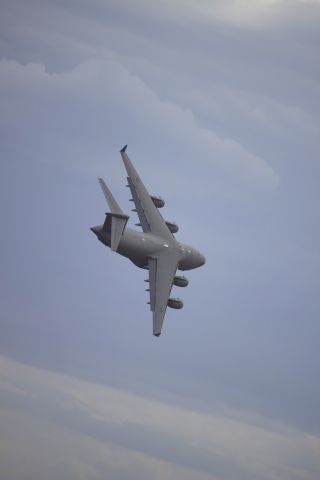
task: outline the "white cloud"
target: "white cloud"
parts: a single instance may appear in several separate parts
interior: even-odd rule
[[[70,71],[58,74],[49,74],[41,64],[29,64],[24,66],[15,62],[3,60],[0,63],[0,85],[5,106],[5,120],[13,130],[18,128],[23,135],[33,139],[33,147],[37,148],[43,139],[52,144],[54,161],[80,164],[84,169],[89,163],[87,158],[98,158],[102,147],[102,134],[106,131],[111,141],[121,137],[138,144],[146,156],[157,155],[154,145],[169,144],[173,155],[174,151],[183,152],[183,156],[175,156],[176,168],[171,159],[165,160],[166,166],[170,165],[171,175],[180,178],[179,164],[192,168],[200,166],[206,170],[216,168],[226,175],[243,182],[269,188],[275,187],[279,180],[276,173],[264,159],[248,151],[240,144],[232,139],[219,136],[214,131],[199,126],[192,112],[172,102],[160,100],[156,93],[138,77],[132,74],[118,62],[114,55],[108,55],[103,59],[91,59]],[[92,172],[92,160],[89,168]]]
[[[146,15],[153,16],[154,14],[168,20],[173,19],[179,24],[183,24],[187,20],[189,22],[200,21],[214,25],[223,24],[256,30],[268,27],[275,23],[280,19],[283,20],[285,11],[294,8],[305,5],[315,5],[319,4],[319,0],[286,0],[197,0],[165,0],[157,5],[153,5],[152,10],[149,8],[149,4],[143,0],[138,1],[139,8],[144,9]],[[126,6],[130,10],[130,3]]]
[[[35,173],[40,160],[83,173],[87,179],[105,173],[117,195],[125,189],[117,150],[128,141],[132,158],[150,190],[167,197],[167,211],[178,197],[182,207],[171,212],[198,245],[205,242],[209,259],[206,279],[199,272],[198,292],[207,292],[185,310],[185,330],[194,335],[194,323],[190,310],[203,320],[193,352],[202,354],[194,361],[195,371],[190,373],[190,386],[208,384],[209,360],[215,361],[215,374],[221,378],[221,391],[212,383],[218,397],[193,388],[206,405],[210,398],[223,398],[231,405],[247,404],[309,428],[317,426],[317,392],[313,396],[317,354],[315,345],[318,305],[311,292],[316,292],[315,260],[291,246],[299,239],[317,249],[318,170],[312,167],[312,159],[318,161],[319,142],[317,21],[317,9],[296,1],[262,2],[241,1],[183,2],[107,1],[71,2],[18,2],[3,4],[1,43],[5,57],[0,66],[2,144],[5,162],[14,164],[19,174],[32,158]],[[189,411],[164,410],[159,402],[149,408],[159,408],[164,425],[147,415],[148,438],[155,438],[182,445],[187,454],[178,453],[181,464],[189,457],[202,466],[228,464],[231,470],[242,464],[237,452],[241,452],[255,475],[256,458],[267,470],[266,477],[273,469],[291,478],[284,465],[293,465],[292,455],[302,470],[304,463],[317,466],[318,440],[291,430],[272,437],[270,424],[253,432],[257,443],[252,445],[250,428],[246,429],[242,414],[231,427],[221,415],[193,417]],[[47,256],[69,265],[93,258],[85,244],[81,246],[85,210],[72,211],[73,182],[77,182],[78,206],[90,203],[90,194],[83,195],[82,180],[75,175],[54,189],[61,190],[60,201],[48,209],[42,193],[33,203],[43,207],[30,216],[29,192],[39,192],[36,172],[22,194],[16,184],[18,208],[7,205],[12,176],[4,176],[4,212],[12,227],[7,229],[8,271],[12,277],[12,289],[7,296],[18,311],[22,311],[23,326],[33,337],[24,314],[26,301],[17,291],[27,291],[33,264],[23,271],[21,267],[29,256],[11,242],[21,235],[21,220],[25,224],[29,243],[51,251]],[[91,430],[101,418],[119,436],[123,417],[134,431],[146,429],[143,419],[148,406],[140,396],[121,401],[121,409],[106,411],[81,392],[58,394],[57,404],[49,406],[47,396],[54,398],[54,389],[49,386],[50,396],[43,390],[38,397],[60,420],[66,412],[78,412],[74,422],[92,416]],[[39,236],[39,218],[52,230],[63,210],[70,214],[64,229],[56,227],[49,243]],[[20,380],[14,385],[7,381],[8,398],[27,398],[29,390]],[[228,376],[225,354],[231,351],[228,328],[234,333],[232,342],[240,346],[239,355],[231,354],[234,376]],[[211,341],[203,347],[203,332],[218,333],[221,352],[214,357]],[[62,318],[66,318],[68,307],[61,288],[52,288]],[[162,391],[179,378],[180,364],[162,376]],[[260,196],[246,194],[253,187],[271,192],[273,201],[263,207]],[[33,359],[39,344],[37,334],[29,344],[25,339],[20,343]],[[179,424],[178,442],[174,431],[164,424],[171,414]],[[231,194],[235,211],[217,197],[217,191]],[[126,267],[119,274],[115,259],[108,273],[130,277]],[[38,304],[39,291],[35,282],[28,301]],[[208,303],[215,312],[217,323],[205,317]],[[81,341],[73,351],[86,363],[83,347]],[[52,338],[38,311],[44,338]],[[121,433],[122,450],[130,451],[127,436]],[[25,201],[29,206],[19,223],[15,222]],[[173,362],[183,361],[173,345],[171,353]],[[9,319],[12,339],[21,332]],[[138,422],[131,419],[130,409],[137,404]],[[97,216],[104,203],[97,188]],[[77,287],[71,282],[68,297],[77,297]],[[222,431],[219,438],[207,431],[206,420],[213,430]],[[38,257],[38,276],[42,279],[43,257]],[[239,379],[236,394],[224,392]],[[256,355],[260,356],[252,374],[250,362]],[[75,462],[82,462],[86,445],[80,455],[77,449]],[[95,282],[105,300],[105,284]],[[230,312],[222,307],[225,296],[227,305],[232,297]],[[105,305],[100,306],[101,322],[105,321]],[[244,317],[249,317],[243,332],[239,326]],[[197,289],[195,282],[188,293],[189,300]],[[303,373],[295,383],[295,366]],[[110,390],[103,397],[106,402],[114,397]],[[285,180],[276,193],[280,173]],[[189,359],[188,344],[180,350]],[[44,293],[52,287],[41,280]],[[114,352],[101,358],[114,361]],[[203,382],[197,383],[197,372],[202,372]],[[279,395],[267,397],[271,387]],[[176,333],[181,333],[181,322],[176,322]],[[263,365],[268,380],[260,378]],[[110,311],[119,319],[118,306]],[[280,459],[271,446],[279,446]],[[159,353],[157,372],[161,371],[161,357]],[[246,438],[243,445],[232,437]],[[172,461],[166,457],[172,477]],[[216,263],[225,280],[221,283]],[[30,429],[34,419],[27,413]],[[127,297],[134,298],[131,285]],[[221,336],[222,322],[228,326]],[[147,453],[149,465],[154,451]],[[199,203],[202,193],[208,201]],[[96,439],[96,445],[110,441]],[[220,235],[221,250],[216,244]],[[184,390],[179,381],[177,391]],[[72,431],[72,442],[78,436]],[[302,326],[299,315],[306,319]],[[286,406],[287,396],[293,400]],[[44,304],[42,314],[49,310]],[[307,471],[299,476],[308,478]],[[125,342],[121,332],[122,349]]]
[[[306,479],[314,479],[320,472],[320,438],[278,425],[257,419],[248,413],[219,411],[205,414],[163,403],[113,388],[83,381],[76,378],[31,367],[1,357],[0,380],[1,399],[0,412],[6,432],[2,437],[0,449],[6,460],[3,467],[13,480],[22,478],[21,463],[13,461],[17,457],[24,458],[24,478],[40,478],[39,474],[46,465],[52,467],[52,474],[69,475],[69,478],[102,478],[102,474],[114,474],[113,478],[160,478],[212,479],[217,478]]]
[[[271,21],[277,6],[283,2],[280,0],[233,0],[225,1],[221,0],[213,2],[208,0],[203,0],[199,2],[195,2],[191,0],[189,3],[189,8],[194,12],[200,14],[203,18],[225,22],[243,26],[248,26],[256,28]]]
[[[26,12],[28,29],[16,18],[16,38],[32,37],[30,51],[37,45],[46,45],[46,49],[33,54],[34,58],[42,57],[51,72],[50,59],[58,57],[65,67],[58,79],[43,79],[47,96],[59,90],[62,99],[69,78],[70,83],[65,107],[72,112],[73,106],[70,100],[77,95],[78,111],[90,116],[90,125],[84,128],[90,135],[93,128],[104,133],[107,140],[117,148],[121,130],[127,141],[141,143],[143,137],[157,146],[165,144],[174,151],[183,143],[191,158],[203,157],[240,182],[246,179],[261,186],[273,187],[279,182],[279,172],[274,172],[276,163],[270,164],[266,151],[272,143],[272,136],[280,132],[285,141],[282,145],[275,144],[274,149],[283,149],[291,138],[301,146],[314,148],[318,145],[315,124],[318,118],[311,118],[307,109],[314,104],[309,98],[311,90],[317,95],[317,81],[311,81],[313,68],[309,64],[316,65],[316,50],[309,41],[306,46],[293,35],[287,37],[284,33],[291,18],[300,19],[299,8],[305,2],[291,1],[290,16],[284,15],[288,3],[283,0],[245,0],[186,2],[176,1],[151,6],[139,0],[134,8],[131,2],[104,6],[103,2],[95,1],[88,20],[85,16],[85,7],[82,3],[76,11],[46,3],[42,12],[45,28],[39,30],[35,19]],[[236,23],[249,23],[256,26],[279,14],[279,21],[273,35],[245,37],[230,25],[221,38],[220,26]],[[82,152],[95,160],[102,152],[103,144],[92,138],[89,148],[80,144],[79,135],[76,142],[65,138],[59,156],[63,155],[63,147],[68,150],[69,164],[75,156],[78,162]],[[174,25],[181,26],[179,22],[186,28],[176,33],[183,38],[183,48],[173,36]],[[206,29],[202,33],[199,18],[205,19],[212,28],[212,36]],[[159,23],[170,33],[167,41],[166,36],[157,37]],[[138,67],[144,63],[155,68],[153,75]],[[98,105],[106,109],[100,112],[100,121],[92,115],[94,108],[100,109]],[[139,145],[138,153],[150,157],[150,150]],[[146,16],[146,25],[153,24],[152,34],[140,24]],[[60,20],[54,29],[48,20],[51,16]],[[174,86],[169,80],[166,89],[164,78],[171,75],[175,80]],[[126,120],[128,114],[128,122],[134,123],[131,136]],[[157,82],[157,71],[162,71],[164,77]],[[116,128],[108,127],[114,116]],[[190,42],[188,32],[193,32],[194,41]],[[123,121],[116,121],[117,110]],[[99,151],[93,149],[94,143],[99,147]],[[198,90],[201,98],[195,96]]]

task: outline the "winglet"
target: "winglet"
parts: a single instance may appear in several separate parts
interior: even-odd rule
[[[125,152],[127,148],[127,144],[119,151],[122,153],[124,153]]]

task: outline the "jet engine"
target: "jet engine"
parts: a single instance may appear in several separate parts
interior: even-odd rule
[[[177,233],[179,229],[178,225],[174,222],[166,221],[165,222],[169,229],[171,233]]]
[[[151,196],[151,198],[154,204],[157,208],[162,208],[163,206],[164,208],[165,202],[161,197]]]
[[[168,307],[176,309],[181,309],[183,306],[183,302],[178,298],[169,298],[167,303]]]
[[[188,279],[186,277],[182,276],[175,276],[173,282],[174,285],[181,287],[186,287],[189,283]]]

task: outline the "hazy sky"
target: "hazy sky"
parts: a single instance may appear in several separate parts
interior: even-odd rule
[[[319,357],[320,237],[319,216],[320,194],[320,2],[315,0],[165,0],[157,3],[144,0],[41,0],[1,1],[0,30],[1,239],[0,398],[0,478],[16,480],[68,479],[305,480],[320,479],[320,362]],[[123,209],[131,213],[130,224],[138,222],[132,209],[119,150],[127,142],[129,155],[151,193],[165,197],[164,217],[180,224],[179,239],[203,251],[207,260],[205,267],[187,273],[189,288],[173,290],[186,303],[183,311],[168,310],[161,338],[154,338],[144,279],[147,274],[100,244],[88,228],[103,221],[106,205],[95,177],[103,176]]]

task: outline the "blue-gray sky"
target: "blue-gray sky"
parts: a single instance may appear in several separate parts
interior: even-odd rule
[[[117,479],[318,479],[320,474],[319,298],[320,242],[319,213],[320,2],[313,0],[161,1],[35,1],[13,1],[2,1],[0,21],[1,253],[0,414],[1,418],[0,471],[2,478],[38,480],[44,478]],[[95,177],[103,176],[124,210],[130,210],[124,169],[118,151],[127,142],[129,154],[150,192],[165,197],[164,216],[180,225],[178,238],[202,250],[208,260],[204,268],[189,273],[190,287],[174,291],[186,302],[183,311],[168,311],[161,338],[153,338],[144,284],[145,273],[99,244],[88,228],[103,221],[106,206]]]

